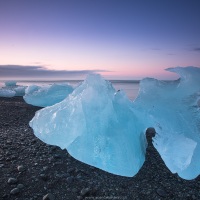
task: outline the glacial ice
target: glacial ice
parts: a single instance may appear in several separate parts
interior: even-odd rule
[[[141,81],[139,94],[137,98],[134,102],[134,108],[143,112],[144,117],[143,118],[146,122],[146,127],[152,126],[155,128],[157,133],[154,139],[153,144],[160,154],[166,165],[172,173],[178,173],[179,176],[185,179],[192,179],[196,177],[200,174],[200,109],[198,104],[200,97],[200,68],[190,67],[181,68],[180,67],[166,69],[169,71],[177,73],[182,77],[178,80],[169,82],[163,81],[159,81],[155,79],[147,78]]]
[[[5,86],[1,88],[0,89],[0,97],[10,97],[19,96],[23,96],[25,93],[26,86],[21,86],[16,84],[16,81],[6,81],[5,84]]]
[[[131,177],[135,175],[144,163],[146,147],[145,128],[154,127],[156,131],[156,135],[153,140],[153,144],[161,156],[166,165],[172,173],[177,173],[181,177],[189,180],[197,177],[200,173],[200,68],[192,67],[175,67],[166,70],[180,74],[180,79],[173,81],[161,81],[151,78],[145,78],[140,83],[140,90],[138,96],[134,102],[130,102],[123,91],[115,91],[110,82],[104,80],[98,75],[91,75],[65,99],[61,102],[52,106],[39,110],[30,122],[36,136],[46,143],[59,146],[67,149],[72,156],[81,161],[114,174]]]
[[[63,100],[71,93],[72,93],[73,89],[72,86],[71,86],[66,83],[56,83],[56,84],[41,86],[34,85],[28,86],[28,87],[25,91],[24,99],[27,103],[35,106],[44,107],[50,106],[62,101]]]
[[[6,81],[5,84],[6,87],[12,86],[16,86],[17,82],[15,81]]]
[[[15,86],[17,87],[13,87],[12,90],[16,92],[15,96],[24,96],[25,94],[25,92],[26,86]]]
[[[116,92],[111,83],[102,79],[100,75],[92,74],[87,77],[87,78],[80,86],[75,89],[71,95],[61,102],[50,107],[44,108],[38,111],[30,122],[30,125],[33,129],[36,136],[46,143],[59,146],[63,149],[66,148],[71,155],[76,159],[114,174],[131,177],[135,175],[141,167],[145,159],[146,143],[145,130],[145,126],[139,119],[140,114],[134,111],[132,102],[128,99],[123,91]]]
[[[16,93],[15,91],[7,89],[0,88],[0,97],[14,97]]]

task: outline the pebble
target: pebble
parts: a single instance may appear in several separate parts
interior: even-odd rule
[[[192,199],[196,199],[195,195],[192,195]]]
[[[61,159],[61,155],[57,154],[55,154],[54,157],[56,159]]]
[[[19,172],[20,172],[24,171],[24,169],[23,165],[19,165],[17,168]]]
[[[0,168],[4,167],[4,164],[0,164]]]
[[[90,188],[84,188],[82,189],[80,194],[82,195],[80,196],[85,196],[90,190]]]
[[[9,140],[7,140],[7,144],[11,144],[13,143]]]
[[[71,176],[67,178],[67,183],[71,184],[73,182],[74,178]]]
[[[15,195],[19,193],[20,192],[19,188],[15,188],[11,190],[10,194]]]
[[[168,196],[166,195],[168,194],[164,191],[166,190],[161,189],[157,189],[156,192],[159,196],[164,197]]]
[[[70,168],[66,171],[69,173],[70,173],[74,172],[74,168]]]
[[[50,193],[46,194],[43,198],[43,200],[54,200],[55,199],[54,195],[53,195]]]
[[[17,179],[15,178],[9,178],[8,181],[9,184],[13,184],[17,183]]]
[[[23,184],[19,184],[18,183],[17,188],[20,189],[24,188],[24,185]]]
[[[48,166],[44,166],[43,168],[43,172],[44,171],[48,170]]]
[[[79,191],[75,188],[73,188],[72,191],[73,193],[77,193]]]
[[[54,151],[58,148],[55,146],[51,146],[51,150]]]
[[[81,174],[79,174],[75,177],[78,179],[82,179],[82,178]]]
[[[44,174],[40,174],[40,178],[45,181],[49,180],[48,179],[48,176]]]
[[[13,155],[11,156],[11,160],[15,160],[17,157]]]
[[[6,194],[5,194],[1,197],[4,199],[8,199],[8,195]]]

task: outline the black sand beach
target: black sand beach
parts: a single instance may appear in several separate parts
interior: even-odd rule
[[[32,130],[28,124],[34,115],[36,111],[41,108],[32,106],[26,104],[21,97],[16,97],[12,98],[0,98],[0,199],[19,200],[27,200],[46,199],[54,200],[99,199],[104,200],[113,199],[117,200],[148,199],[200,199],[200,176],[193,180],[189,181],[179,178],[176,174],[172,174],[167,168],[160,157],[158,153],[153,146],[151,142],[152,133],[147,133],[148,145],[145,163],[137,175],[131,178],[124,177],[113,175],[82,163],[74,159],[68,154],[66,150],[62,150],[58,147],[45,144],[35,137]]]

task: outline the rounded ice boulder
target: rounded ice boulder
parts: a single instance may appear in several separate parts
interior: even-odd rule
[[[44,107],[51,106],[65,99],[73,90],[72,86],[71,86],[66,83],[55,83],[51,85],[40,86],[34,85],[30,85],[25,91],[24,99],[26,102],[27,103],[35,106]]]

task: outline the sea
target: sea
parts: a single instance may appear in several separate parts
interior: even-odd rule
[[[139,87],[139,81],[137,80],[110,80],[110,81],[115,89],[118,90],[122,90],[125,92],[129,99],[133,101],[137,96],[138,95]],[[37,81],[21,80],[23,81],[19,80],[17,81],[17,85],[27,86],[32,85],[36,85],[40,86],[45,85],[56,83],[67,83],[73,86],[74,87],[78,86],[83,80],[41,80]],[[0,81],[0,87],[3,87],[5,81]]]

